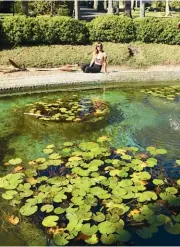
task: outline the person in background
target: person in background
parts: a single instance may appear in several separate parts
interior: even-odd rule
[[[96,45],[95,50],[93,53],[93,57],[90,64],[86,64],[81,66],[81,69],[86,73],[97,73],[101,72],[102,67],[104,67],[104,72],[107,73],[107,55],[105,51],[103,50],[103,46],[100,42]]]

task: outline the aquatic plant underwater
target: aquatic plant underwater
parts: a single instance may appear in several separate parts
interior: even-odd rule
[[[110,138],[106,136],[102,136],[95,142],[65,142],[60,146],[56,147],[52,144],[46,146],[42,153],[42,156],[24,163],[22,158],[14,158],[5,163],[7,174],[0,178],[0,187],[2,191],[2,197],[13,209],[13,214],[8,217],[8,221],[15,227],[22,222],[27,219],[31,222],[35,222],[38,227],[43,229],[49,240],[49,243],[59,245],[72,245],[72,243],[90,245],[123,245],[129,243],[132,233],[135,232],[140,238],[149,239],[162,227],[169,233],[174,234],[180,234],[180,215],[179,211],[180,201],[180,179],[175,179],[167,174],[162,157],[168,151],[151,146],[147,147],[145,152],[139,151],[137,147],[125,147],[121,148],[111,147],[109,143]],[[180,160],[178,159],[173,162],[175,166],[180,166]],[[55,107],[51,102],[50,107]],[[66,111],[70,111],[66,106]],[[37,114],[36,110],[32,114]],[[73,121],[72,118],[67,121]],[[54,118],[54,114],[50,114]]]

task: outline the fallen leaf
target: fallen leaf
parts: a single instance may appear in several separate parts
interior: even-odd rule
[[[34,177],[29,177],[31,178],[27,178],[26,181],[32,185],[36,184],[37,182],[36,178],[35,180]]]
[[[7,162],[6,163],[5,161],[4,166],[9,166],[11,164]]]
[[[84,235],[81,231],[78,236],[77,235],[76,240],[86,240],[90,238],[92,236]]]
[[[13,215],[12,215],[8,217],[8,222],[9,222],[14,225],[17,225],[19,222],[19,218]]]
[[[21,166],[18,166],[14,168],[13,172],[17,172],[22,170],[25,169]]]
[[[147,163],[146,162],[142,162],[140,165],[142,166],[140,167],[146,167],[147,165]]]
[[[149,183],[147,181],[138,181],[141,183],[139,184],[146,185]]]
[[[128,217],[130,217],[136,214],[139,214],[140,210],[136,209],[135,209],[131,211],[130,212],[128,215]]]

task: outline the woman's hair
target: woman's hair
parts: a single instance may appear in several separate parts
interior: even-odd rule
[[[98,42],[95,48],[95,54],[98,54],[99,53],[99,49],[98,51],[97,47],[100,47],[100,51],[103,52],[103,47],[102,43]]]

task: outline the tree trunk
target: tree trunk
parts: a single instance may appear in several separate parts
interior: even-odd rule
[[[107,10],[107,0],[104,0],[104,9]]]
[[[79,20],[80,18],[80,9],[79,0],[74,0],[74,7],[75,15],[75,19]]]
[[[28,1],[22,1],[22,6],[23,12],[27,17],[28,15]]]
[[[138,6],[138,0],[135,0],[135,8],[139,7]]]
[[[98,0],[94,0],[94,4],[93,7],[96,11],[98,8]]]
[[[144,0],[140,0],[140,17],[143,18],[145,17],[145,1]]]
[[[108,0],[108,14],[113,14],[113,7],[112,0]]]
[[[126,16],[130,17],[131,18],[132,18],[131,9],[131,0],[125,0],[125,12],[124,12]]]
[[[166,0],[166,18],[169,14],[169,0]]]

